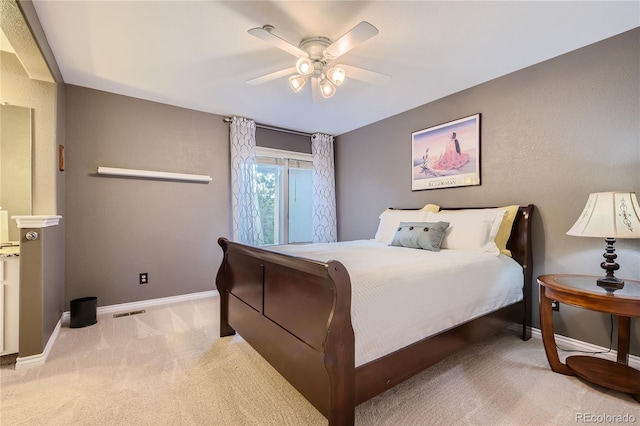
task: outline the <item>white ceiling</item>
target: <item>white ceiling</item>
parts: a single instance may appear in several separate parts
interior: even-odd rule
[[[66,83],[227,116],[238,115],[249,117],[260,123],[308,132],[320,131],[338,135],[639,26],[640,22],[640,1],[586,1],[470,1],[256,1],[55,1],[33,0],[35,8]],[[361,21],[368,21],[380,30],[379,34],[341,57],[339,62],[387,74],[392,79],[382,87],[348,79],[332,99],[313,104],[309,86],[296,95],[289,89],[286,77],[257,86],[247,85],[246,80],[294,65],[295,57],[248,34],[247,29],[268,24],[275,26],[275,33],[296,45],[306,36],[323,36],[335,40]]]

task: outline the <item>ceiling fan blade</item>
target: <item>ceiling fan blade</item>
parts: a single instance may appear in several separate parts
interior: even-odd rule
[[[246,81],[251,85],[257,85],[279,78],[297,73],[295,67],[288,68],[277,71],[260,76]]]
[[[308,57],[307,53],[298,47],[272,33],[274,27],[266,25],[263,27],[259,27],[248,30],[248,33],[281,49],[299,58]]]
[[[340,65],[345,71],[347,80],[351,78],[373,84],[377,85],[381,85],[387,83],[391,78],[390,76],[372,71],[357,67],[346,65]]]
[[[379,33],[378,29],[368,22],[362,21],[357,25],[326,48],[323,53],[327,59],[332,60],[337,58],[362,43],[373,37]]]

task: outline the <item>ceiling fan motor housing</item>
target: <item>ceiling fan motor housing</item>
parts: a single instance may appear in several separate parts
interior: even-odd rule
[[[303,39],[299,45],[300,49],[301,49],[309,54],[309,58],[314,62],[319,61],[326,63],[326,59],[324,55],[324,49],[332,43],[331,40],[325,37],[318,36],[316,37],[311,37]]]

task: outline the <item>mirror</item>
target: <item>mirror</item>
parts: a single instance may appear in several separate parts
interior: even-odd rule
[[[31,168],[32,160],[32,109],[24,107],[2,104],[0,109],[0,242],[19,241],[20,233],[15,221],[11,220],[12,215],[32,215],[32,172]]]

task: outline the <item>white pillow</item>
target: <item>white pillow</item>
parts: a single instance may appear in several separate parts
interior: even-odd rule
[[[450,223],[441,245],[441,249],[449,249],[479,251],[499,255],[500,251],[495,242],[495,239],[506,212],[504,209],[464,209],[460,210],[442,210],[436,213],[430,213],[429,222],[441,221]]]
[[[426,222],[431,212],[419,210],[402,210],[386,209],[379,217],[380,221],[374,240],[390,244],[399,226],[400,222]]]

